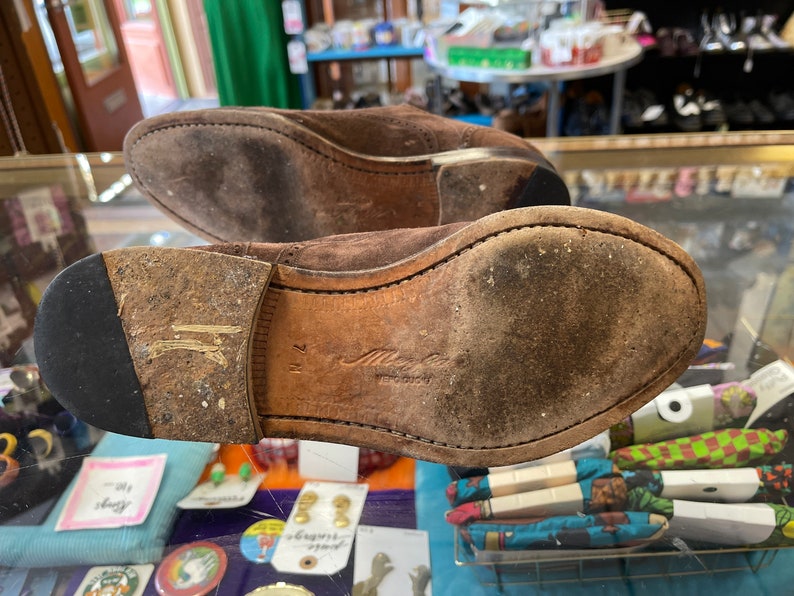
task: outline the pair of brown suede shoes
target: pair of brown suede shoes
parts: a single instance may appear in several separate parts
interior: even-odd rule
[[[130,132],[124,149],[128,167],[138,187],[151,201],[190,230],[217,244],[190,249],[126,248],[93,255],[65,269],[47,288],[36,319],[35,348],[42,376],[57,399],[82,419],[101,428],[135,436],[221,442],[255,442],[263,437],[292,437],[348,443],[454,465],[491,466],[530,460],[570,447],[623,419],[675,381],[699,350],[705,329],[705,289],[697,266],[680,247],[653,231],[622,217],[569,206],[566,188],[550,164],[532,146],[507,133],[443,119],[410,107],[339,112],[225,109],[171,115],[142,122]]]

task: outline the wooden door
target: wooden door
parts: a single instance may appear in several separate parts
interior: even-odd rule
[[[47,12],[58,47],[74,102],[87,151],[118,151],[122,149],[124,136],[131,126],[143,118],[141,107],[115,11],[102,0],[47,0]]]
[[[204,86],[204,95],[211,96],[217,96],[217,88],[213,63],[213,59],[207,20],[204,10],[202,0],[182,0],[186,5],[196,51],[202,74]]]
[[[159,97],[177,99],[178,92],[156,3],[152,0],[112,0],[118,17],[122,36],[136,85],[140,94]]]

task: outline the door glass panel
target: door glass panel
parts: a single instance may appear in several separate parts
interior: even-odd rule
[[[152,21],[152,13],[153,9],[151,0],[125,0],[125,9],[129,20],[140,21]]]
[[[91,86],[114,70],[119,64],[119,56],[117,42],[102,0],[70,0],[64,4],[64,11],[87,84]]]

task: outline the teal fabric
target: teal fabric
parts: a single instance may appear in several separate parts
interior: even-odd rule
[[[160,561],[179,511],[175,504],[189,493],[200,477],[212,452],[212,444],[142,439],[107,433],[99,442],[91,455],[97,457],[145,456],[163,453],[167,454],[166,464],[159,491],[146,521],[142,525],[111,529],[54,532],[57,520],[76,481],[76,477],[59,500],[43,524],[37,526],[3,527],[0,531],[0,566],[39,567],[82,565],[137,564]]]
[[[664,526],[660,521],[647,512],[625,511],[618,511],[586,515],[555,516],[533,520],[526,523],[476,523],[461,529],[460,534],[465,547],[473,547],[479,550],[522,550],[533,549],[550,550],[631,546],[658,539]]]
[[[280,0],[203,0],[207,18],[217,82],[220,106],[264,106],[288,109],[297,109],[303,107],[299,79],[289,71],[286,45],[289,40],[283,29],[283,20]]]

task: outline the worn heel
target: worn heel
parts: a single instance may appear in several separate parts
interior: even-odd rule
[[[196,250],[143,247],[122,249],[89,257],[65,270],[47,287],[36,323],[36,348],[40,366],[46,373],[45,381],[66,408],[75,408],[87,422],[118,433],[196,441],[211,440],[233,443],[254,443],[262,437],[250,402],[248,365],[253,327],[272,272],[271,264],[220,254],[205,254]],[[89,337],[74,330],[102,329]],[[207,287],[213,287],[213,295],[206,294]],[[91,300],[91,308],[86,308],[85,300]]]

